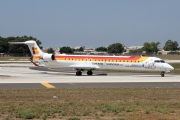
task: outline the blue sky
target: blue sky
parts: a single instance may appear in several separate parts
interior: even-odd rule
[[[50,47],[69,46],[74,47],[79,45],[83,45],[87,47],[94,47],[107,46],[113,43],[119,42],[128,46],[137,46],[142,45],[146,42],[161,42],[160,47],[164,46],[165,42],[169,39],[176,41],[180,44],[180,13],[179,15],[180,7],[180,0],[0,0],[0,36],[4,37],[15,36],[24,36],[22,35],[32,36],[38,39],[42,42],[42,47]]]

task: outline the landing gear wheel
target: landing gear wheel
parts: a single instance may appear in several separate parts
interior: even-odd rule
[[[161,77],[164,77],[164,72],[161,72]]]
[[[77,71],[76,74],[76,76],[81,76],[82,74],[82,72],[81,71]]]
[[[93,73],[91,70],[89,71],[87,71],[87,75],[92,75]]]

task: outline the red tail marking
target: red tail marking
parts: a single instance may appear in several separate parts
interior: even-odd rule
[[[40,66],[34,62],[31,60],[30,59],[31,63],[32,63],[36,66]]]

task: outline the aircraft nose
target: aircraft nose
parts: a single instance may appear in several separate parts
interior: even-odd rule
[[[170,70],[174,70],[174,67],[170,66]]]
[[[170,66],[172,65],[167,64],[167,69],[172,70],[174,70],[174,67]]]

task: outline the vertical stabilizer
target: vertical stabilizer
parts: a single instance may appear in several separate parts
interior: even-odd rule
[[[28,45],[30,51],[33,57],[34,56],[42,56],[44,54],[37,44],[34,40],[28,40],[30,41],[20,42],[8,42],[11,44],[24,44]]]

